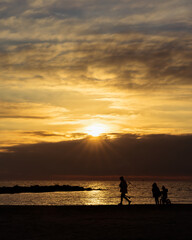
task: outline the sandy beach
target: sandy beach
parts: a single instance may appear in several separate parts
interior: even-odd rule
[[[0,239],[3,240],[15,239],[24,240],[32,240],[44,239],[49,240],[66,239],[115,239],[132,239],[136,240],[159,239],[191,239],[192,235],[192,205],[174,205],[166,206],[144,205],[132,205],[128,206],[0,206]]]

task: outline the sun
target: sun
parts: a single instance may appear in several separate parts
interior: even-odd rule
[[[103,124],[93,124],[88,126],[87,126],[85,130],[85,132],[89,135],[94,136],[92,137],[97,137],[101,135],[102,134],[107,132],[107,126]]]

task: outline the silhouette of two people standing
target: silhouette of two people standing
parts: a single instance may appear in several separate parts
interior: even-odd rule
[[[153,183],[152,188],[153,198],[154,196],[156,205],[161,204],[171,204],[171,202],[168,198],[168,189],[165,188],[165,186],[162,186],[162,191],[159,190],[159,188],[156,183]],[[161,197],[160,201],[159,202],[159,197]]]
[[[119,184],[121,195],[121,200],[119,204],[120,205],[124,204],[123,203],[123,199],[127,200],[128,204],[129,204],[132,202],[128,199],[130,198],[126,196],[127,190],[128,185],[127,184],[123,176],[121,176],[120,179],[120,184]]]

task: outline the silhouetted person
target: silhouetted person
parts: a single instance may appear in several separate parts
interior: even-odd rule
[[[121,194],[121,200],[120,204],[121,206],[123,202],[123,198],[127,200],[130,205],[131,202],[125,194],[127,193],[127,184],[124,178],[124,177],[121,176],[120,178],[120,182],[121,181],[119,185]]]
[[[168,194],[168,189],[165,188],[165,186],[162,186],[161,196],[161,200],[163,204],[165,204],[167,200]]]
[[[161,195],[161,193],[156,183],[153,183],[152,188],[153,198],[154,196],[156,205],[160,204],[159,203],[159,198]]]

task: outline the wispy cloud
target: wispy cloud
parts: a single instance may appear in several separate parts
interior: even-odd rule
[[[181,133],[192,132],[192,126],[189,120],[192,116],[191,108],[192,72],[191,68],[192,62],[190,53],[192,49],[191,33],[192,27],[192,19],[191,15],[192,5],[191,0],[172,0],[168,1],[140,0],[133,1],[127,0],[116,1],[112,0],[73,0],[52,0],[48,1],[40,0],[5,0],[0,3],[0,124],[0,130],[13,131],[36,132],[57,132],[71,134],[82,132],[85,124],[94,120],[113,125],[114,129],[119,132],[134,131],[170,132]]]

